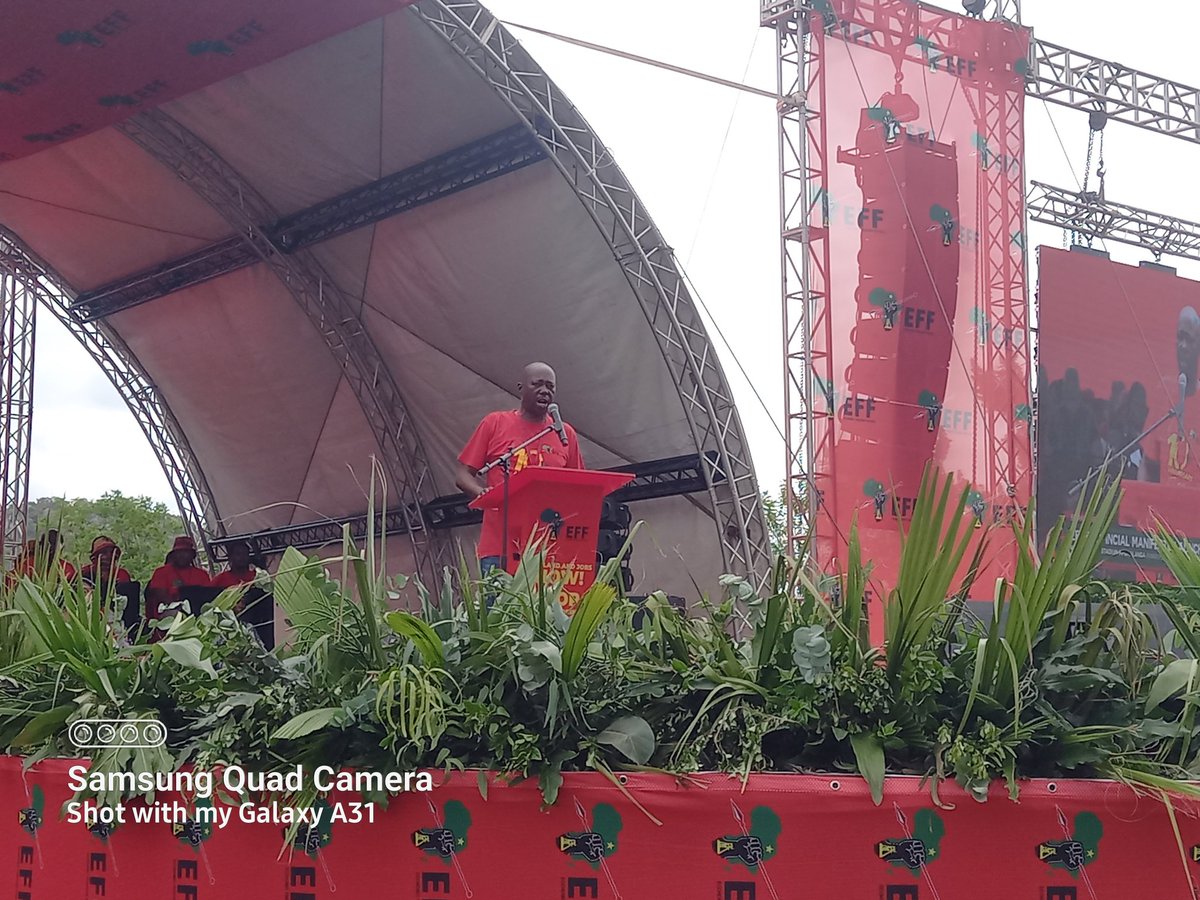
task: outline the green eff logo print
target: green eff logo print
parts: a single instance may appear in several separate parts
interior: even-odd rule
[[[424,856],[438,861],[440,870],[418,872],[418,898],[452,896],[452,875],[456,875],[461,888],[462,895],[469,898],[473,895],[459,857],[468,849],[468,835],[472,822],[470,812],[462,802],[455,800],[446,801],[441,814],[431,799],[428,803],[432,825],[415,830],[412,835],[413,844]],[[446,871],[442,866],[452,868],[453,872]]]
[[[619,834],[623,824],[620,814],[609,804],[598,804],[593,808],[590,820],[582,804],[576,799],[575,808],[582,830],[566,832],[558,837],[558,849],[570,858],[586,861],[593,869],[599,870],[603,861],[617,852]]]
[[[430,809],[434,819],[434,826],[417,829],[413,834],[413,845],[428,855],[438,857],[445,861],[449,861],[454,857],[467,849],[468,835],[472,820],[469,812],[462,802],[454,800],[445,802],[444,811],[444,818],[438,815],[436,806],[430,801]]]
[[[1056,809],[1058,821],[1063,834],[1062,839],[1047,840],[1038,844],[1036,849],[1039,860],[1054,868],[1068,872],[1073,878],[1077,878],[1098,857],[1100,841],[1103,833],[1103,826],[1099,818],[1092,813],[1084,811],[1076,815],[1071,826],[1068,826],[1066,814],[1060,809]]]
[[[895,868],[904,868],[915,874],[940,858],[940,845],[945,833],[945,827],[940,817],[933,810],[921,809],[914,814],[911,830],[904,812],[896,809],[897,821],[905,835],[877,841],[875,847],[877,857]]]
[[[740,828],[740,833],[725,834],[714,839],[712,846],[715,853],[725,861],[735,865],[743,866],[752,873],[757,874],[764,863],[777,853],[779,837],[782,831],[782,824],[778,815],[769,807],[759,806],[752,809],[748,820],[734,801],[731,801],[734,819]]]
[[[581,828],[558,835],[557,849],[570,859],[573,868],[576,861],[584,863],[595,873],[602,873],[614,900],[623,897],[608,861],[619,850],[619,837],[623,824],[621,816],[612,805],[602,803],[594,806],[589,814],[578,798],[573,798],[574,809]],[[562,880],[562,897],[572,900],[576,898],[596,898],[601,896],[601,883],[599,874],[581,874],[579,869]]]

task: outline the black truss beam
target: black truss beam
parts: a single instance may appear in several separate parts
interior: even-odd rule
[[[515,125],[480,140],[472,142],[282,219],[269,230],[274,244],[286,253],[323,241],[429,203],[537,162],[545,157],[540,140],[523,125]]]
[[[472,142],[263,226],[271,245],[267,252],[291,253],[473,187],[535,163],[547,157],[539,136],[523,125],[515,125]],[[261,261],[261,250],[244,236],[233,236],[195,252],[80,294],[71,306],[86,321],[99,319]]]
[[[227,545],[239,541],[247,542],[254,554],[270,555],[282,552],[289,546],[299,549],[310,549],[340,542],[343,538],[343,527],[349,525],[352,537],[360,544],[366,538],[368,515],[348,517],[222,537],[210,541],[211,553],[217,562],[227,559]],[[635,479],[612,495],[621,502],[628,503],[700,492],[707,489],[700,455],[693,454],[616,467],[607,471],[634,472]],[[457,493],[436,498],[423,506],[422,512],[430,530],[443,530],[480,524],[483,513],[468,508],[465,494]],[[406,518],[400,510],[376,515],[375,533],[391,535],[406,533]],[[708,458],[715,464],[717,455],[711,451]],[[716,479],[723,482],[724,475],[718,471]]]
[[[154,268],[81,294],[72,304],[72,309],[80,312],[85,321],[95,321],[119,311],[207,281],[257,262],[262,259],[251,244],[238,235],[208,246],[191,254],[174,259]]]

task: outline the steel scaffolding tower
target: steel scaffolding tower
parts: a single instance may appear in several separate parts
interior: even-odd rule
[[[3,542],[0,552],[0,568],[15,556],[25,538],[25,526],[28,500],[30,449],[32,434],[36,295],[29,285],[35,274],[14,257],[0,253],[0,344],[3,350],[0,365],[0,429],[3,439],[3,454],[0,458],[0,483],[3,493],[0,508],[0,532]]]
[[[814,459],[831,468],[835,464],[823,443],[832,439],[831,418],[819,409],[822,397],[831,403],[832,362],[817,339],[829,325],[825,300],[828,292],[829,250],[819,198],[824,197],[826,169],[822,158],[825,96],[812,90],[823,83],[819,70],[822,61],[812,51],[808,23],[813,14],[835,16],[832,0],[761,0],[760,23],[775,31],[779,94],[778,127],[781,253],[781,300],[784,339],[788,541],[794,551],[806,541],[821,501],[813,486],[820,473],[813,470]],[[1026,95],[1084,111],[1102,110],[1114,121],[1200,144],[1200,89],[1050,43],[1033,40],[1026,77]],[[1145,247],[1155,253],[1198,257],[1196,226],[1181,220],[1034,183],[1030,206],[1034,219]],[[989,303],[1009,304],[1016,290],[1024,303],[1025,289],[1019,266],[1023,236],[995,235],[986,262]],[[989,218],[1020,202],[1020,178],[987,182],[981,199]],[[1021,0],[989,0],[978,10],[978,16],[1021,24]],[[994,463],[1012,486],[1029,474],[1010,448]],[[1001,357],[1015,348],[989,344],[986,370],[1007,364]],[[1015,109],[983,109],[987,120],[1011,126]],[[1027,323],[1027,307],[1017,319]],[[1017,350],[1028,356],[1028,345]]]

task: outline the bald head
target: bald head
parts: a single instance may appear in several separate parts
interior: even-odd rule
[[[549,365],[543,362],[531,362],[524,368],[523,379],[518,385],[521,402],[521,412],[527,417],[536,421],[544,419],[548,407],[554,400],[556,388],[556,379],[554,371]]]
[[[1186,376],[1187,382],[1185,392],[1189,397],[1196,392],[1198,362],[1200,358],[1200,316],[1193,307],[1188,306],[1181,309],[1177,329],[1177,360],[1180,374]]]

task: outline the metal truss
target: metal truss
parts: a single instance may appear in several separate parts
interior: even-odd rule
[[[210,488],[183,431],[162,395],[119,336],[104,323],[85,321],[71,309],[75,293],[58,274],[29,250],[14,234],[0,227],[0,271],[16,273],[27,295],[44,305],[75,337],[109,379],[133,415],[159,461],[175,498],[187,532],[201,543],[207,556],[213,538],[222,533],[221,520]],[[79,435],[82,441],[103,437],[95,435]]]
[[[727,381],[671,252],[608,151],[575,108],[503,25],[476,0],[421,0],[411,9],[485,79],[538,136],[605,238],[644,311],[678,391],[698,452],[717,451],[717,463],[704,456],[706,481],[726,568],[764,580],[769,576],[770,550],[759,492],[748,447]],[[718,479],[718,469],[727,477]]]
[[[307,246],[429,203],[541,161],[546,155],[536,135],[523,125],[516,125],[453,150],[287,217],[270,229],[274,243],[285,251]]]
[[[0,569],[18,553],[25,538],[32,434],[36,308],[35,292],[28,285],[36,280],[36,274],[16,255],[5,252],[5,242],[0,237],[0,436],[3,440],[0,461]]]
[[[1020,25],[1022,22],[1021,0],[995,0],[991,17],[996,20],[1005,20]]]
[[[427,458],[398,387],[350,300],[309,251],[279,254],[259,223],[276,221],[279,217],[264,198],[214,151],[182,125],[160,110],[148,110],[115,126],[194,189],[249,243],[285,286],[321,336],[358,400],[381,450],[383,467],[398,509],[404,515],[417,566],[431,584],[439,581],[442,565],[449,562],[449,548],[431,539],[418,512],[423,497],[433,494],[433,480]]]
[[[300,211],[276,222],[258,222],[266,242],[257,246],[238,235],[83,294],[76,300],[76,309],[88,319],[103,317],[262,261],[261,251],[290,253],[437,200],[545,159],[541,143],[526,127],[518,124]]]
[[[1076,192],[1033,181],[1027,206],[1034,221],[1053,225],[1094,238],[1117,241],[1150,250],[1157,258],[1166,255],[1200,261],[1200,224],[1175,217],[1113,202],[1093,192]]]
[[[985,327],[975,345],[976,382],[993,385],[1008,384],[1007,403],[984,404],[985,471],[976,483],[992,495],[992,503],[1027,503],[1026,491],[1032,480],[1031,433],[1019,434],[1015,428],[1017,407],[1027,404],[1027,394],[1015,395],[1013,385],[1030,378],[1030,351],[1028,339],[1028,298],[1026,278],[1025,189],[1025,149],[1023,139],[1023,105],[1019,94],[1015,103],[1004,90],[992,90],[988,84],[979,85],[978,104],[972,103],[978,128],[991,148],[992,159],[985,159],[978,172],[979,234],[978,259]],[[1010,233],[1011,224],[1016,223],[1017,233]]]
[[[1200,144],[1200,89],[1155,76],[1044,41],[1035,41],[1032,64],[1027,83],[1028,95],[1076,109],[1102,109],[1110,119]]]
[[[800,13],[823,12],[830,9],[829,0],[762,0],[760,10],[760,20],[762,25],[774,28],[779,21]],[[1005,20],[1020,24],[1021,20],[1021,0],[986,0],[981,17],[999,20]]]
[[[227,536],[215,544],[214,551],[216,561],[227,561],[229,544],[240,542],[247,543],[252,555],[266,556],[283,553],[289,546],[298,550],[311,549],[342,543],[347,525],[354,541],[361,547],[368,533],[368,515],[361,515]],[[412,515],[405,511],[394,509],[375,515],[374,535],[408,535]]]
[[[256,250],[239,235],[208,246],[198,251],[169,261],[145,271],[80,294],[72,308],[84,319],[95,320],[201,283],[261,261]]]
[[[825,85],[822,60],[813,44],[818,38],[809,32],[807,15],[798,2],[764,4],[762,23],[774,28],[777,43],[778,143],[780,173],[781,294],[785,368],[784,405],[788,484],[785,492],[788,551],[795,556],[802,554],[823,503],[836,508],[835,495],[821,496],[816,486],[832,489],[834,425],[831,395],[834,381],[828,294],[830,250],[823,198],[827,196],[824,129]],[[819,393],[827,397],[827,413],[819,416],[812,406]]]
[[[706,469],[698,453],[612,468],[607,471],[635,473],[635,479],[612,494],[617,501],[627,503],[707,491]],[[362,540],[368,531],[366,514],[227,536],[215,542],[214,551],[219,559],[227,558],[227,545],[239,541],[245,541],[255,553],[269,554],[281,552],[289,546],[299,549],[309,549],[342,542],[345,525],[356,540]],[[430,530],[444,530],[480,524],[483,513],[469,508],[464,493],[441,496],[423,506],[422,514]],[[393,535],[406,533],[407,519],[397,511],[376,515],[375,533]],[[710,450],[710,457],[717,456]]]

